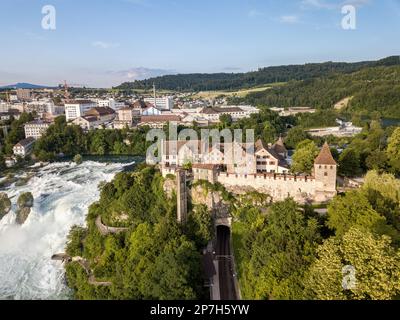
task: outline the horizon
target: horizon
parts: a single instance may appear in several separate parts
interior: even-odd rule
[[[77,84],[95,88],[109,88],[127,82],[174,74],[209,73],[243,73],[267,67],[329,62],[347,62],[372,61],[399,54],[400,44],[395,41],[400,24],[400,0],[292,0],[285,3],[269,0],[234,1],[222,0],[217,3],[207,0],[200,3],[193,1],[129,0],[97,1],[90,0],[80,3],[75,0],[66,2],[62,0],[42,1],[5,0],[0,15],[0,33],[5,48],[14,48],[0,51],[0,59],[8,62],[0,67],[0,87],[23,82],[54,87],[66,80],[72,85]],[[343,6],[354,5],[356,16],[354,29],[343,29]],[[54,28],[47,29],[43,27],[43,22],[50,12],[45,10],[47,4],[55,8]]]
[[[296,64],[291,64],[283,65],[281,64],[265,66],[261,66],[255,70],[250,70],[239,72],[219,72],[217,73],[234,74],[239,74],[252,72],[256,72],[261,69],[273,67],[279,67],[299,65],[316,64],[322,64],[331,62],[334,63],[349,63],[349,64],[353,63],[375,61],[379,61],[386,58],[393,57],[388,55],[387,57],[383,57],[375,59],[370,60],[356,61],[334,61],[330,60],[317,62],[307,62]],[[0,85],[0,89],[4,89],[6,87],[11,87],[10,90],[15,85],[21,85],[19,84],[38,86],[49,88],[54,88],[60,85],[64,85],[63,83],[51,84],[32,83],[26,81],[22,81],[22,82],[3,84]],[[212,73],[214,72],[199,72],[193,73],[187,72],[189,73],[173,73],[155,76],[150,76],[142,79],[130,80],[124,82],[133,82],[137,80],[147,80],[153,78],[166,76],[177,75],[200,74],[215,74],[218,72]],[[88,86],[85,88],[92,89],[90,88],[97,89],[110,89],[124,83],[122,82],[114,86],[106,87],[92,87]]]

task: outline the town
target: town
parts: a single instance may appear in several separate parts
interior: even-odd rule
[[[71,300],[88,300],[90,316],[118,317],[120,312],[145,319],[151,316],[189,318],[193,315],[226,316],[270,316],[274,310],[283,318],[290,312],[309,317],[316,306],[306,301],[337,300],[400,300],[400,43],[395,41],[400,7],[394,0],[190,1],[135,0],[91,1],[20,1],[2,0],[0,14],[1,45],[0,64],[0,299],[2,308],[9,300],[64,301],[68,310]],[[314,315],[342,317],[345,304],[334,303]],[[36,306],[41,317],[45,310],[36,301],[25,308],[31,317]],[[378,308],[364,303],[357,313]],[[11,303],[12,314],[24,309]],[[84,314],[74,308],[71,317]],[[106,301],[127,301],[107,306]]]
[[[220,104],[215,105],[215,101],[195,101],[189,105],[180,101],[179,97],[165,96],[157,97],[155,87],[153,97],[124,99],[124,101],[118,101],[111,97],[101,99],[96,97],[69,99],[68,87],[66,85],[63,98],[57,105],[51,97],[56,90],[50,89],[35,91],[27,89],[17,89],[14,93],[6,92],[7,101],[0,101],[0,118],[3,123],[1,126],[6,137],[9,127],[4,123],[12,119],[19,119],[20,113],[27,112],[35,115],[35,120],[24,125],[25,137],[14,146],[14,157],[6,159],[6,163],[9,168],[15,163],[18,156],[24,158],[31,153],[34,142],[42,136],[54,121],[56,117],[63,115],[70,125],[77,125],[86,131],[98,129],[129,129],[141,127],[162,128],[170,122],[187,127],[195,125],[206,127],[220,122],[220,116],[226,116],[235,121],[242,119],[259,112],[257,108],[250,106],[232,106],[224,105],[225,101],[219,101]]]

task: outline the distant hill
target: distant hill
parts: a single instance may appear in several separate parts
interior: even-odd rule
[[[294,80],[308,80],[335,74],[347,74],[355,72],[367,67],[386,66],[400,65],[400,56],[393,56],[377,61],[368,61],[352,63],[336,62],[312,63],[313,64],[278,66],[262,68],[257,71],[244,73],[226,73],[204,74],[183,74],[162,76],[134,82],[126,82],[115,88],[124,90],[139,89],[151,89],[154,82],[158,89],[162,90],[183,91],[200,91],[223,90],[231,90],[246,89],[273,83],[286,82]]]
[[[52,88],[49,86],[38,85],[27,83],[16,83],[18,84],[14,84],[5,86],[0,86],[0,89],[39,89]]]
[[[370,114],[377,112],[384,117],[400,119],[400,65],[392,65],[380,64],[376,66],[364,68],[356,72],[349,74],[336,74],[303,81],[292,81],[281,86],[277,86],[264,91],[256,92],[251,93],[244,97],[234,97],[230,99],[230,103],[235,104],[251,104],[261,106],[286,108],[291,107],[303,107],[305,106],[320,109],[333,109],[337,103],[347,98],[347,106],[341,110],[345,112]]]

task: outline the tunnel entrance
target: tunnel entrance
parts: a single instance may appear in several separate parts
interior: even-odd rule
[[[234,262],[231,244],[231,231],[229,227],[220,224],[217,228],[217,241],[216,245],[215,256],[218,262],[218,271],[220,294],[220,300],[238,300],[237,295],[235,283],[234,266]]]

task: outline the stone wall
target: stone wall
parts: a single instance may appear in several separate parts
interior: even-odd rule
[[[267,174],[263,175],[240,175],[221,173],[217,177],[217,181],[226,187],[230,191],[236,193],[243,193],[250,190],[256,190],[256,191],[268,194],[276,201],[284,200],[288,197],[292,197],[298,202],[303,203],[308,201],[319,202],[323,202],[332,198],[336,194],[326,193],[323,190],[323,184],[312,177],[302,177]]]

